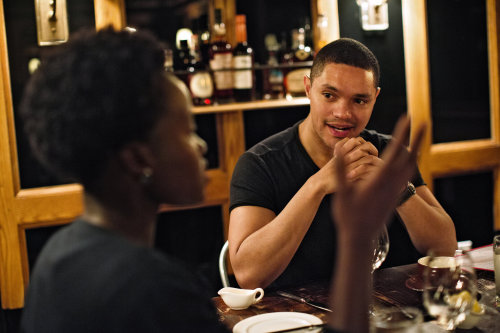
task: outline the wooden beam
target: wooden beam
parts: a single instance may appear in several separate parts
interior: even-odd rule
[[[430,169],[433,176],[436,177],[448,176],[498,168],[500,167],[500,145],[490,140],[472,140],[470,141],[456,142],[436,144],[431,147],[430,160]]]
[[[490,104],[491,139],[496,143],[500,144],[500,69],[500,59],[499,55],[500,49],[500,0],[487,0],[487,21],[488,43],[489,65]],[[500,165],[498,165],[493,174],[493,207],[494,229],[500,231]]]
[[[24,292],[25,282],[21,256],[22,250],[18,235],[19,231],[16,223],[14,205],[15,194],[19,189],[19,182],[15,135],[15,130],[13,122],[13,114],[8,57],[3,0],[0,4],[0,113],[0,246],[0,282],[2,307],[6,309],[21,308],[24,304]]]
[[[220,169],[211,169],[206,171],[207,176],[209,179],[209,181],[205,188],[205,199],[202,203],[191,205],[170,205],[164,204],[160,206],[160,212],[176,211],[210,206],[220,205],[228,201],[229,195],[229,175],[224,170]]]
[[[487,0],[487,22],[488,44],[489,66],[489,81],[490,93],[491,137],[495,142],[500,143],[500,82],[499,84],[500,66],[499,52],[500,42],[499,43],[500,36],[500,25],[498,21],[500,18],[500,7],[499,0]]]
[[[83,213],[83,189],[81,185],[76,184],[63,185],[20,190],[15,200],[17,223],[25,228],[32,228],[65,223],[72,220]]]
[[[252,101],[248,102],[232,103],[208,106],[196,106],[192,108],[192,113],[195,114],[219,113],[230,112],[234,112],[235,110],[244,111],[248,111],[266,109],[275,109],[289,107],[300,106],[304,106],[309,105],[309,100],[306,96],[301,98],[284,99],[266,100]]]
[[[425,0],[402,0],[403,23],[404,45],[407,97],[408,113],[412,121],[412,134],[419,124],[423,123],[427,124],[427,131],[423,141],[419,163],[419,167],[423,177],[431,189],[432,187],[432,179],[430,157],[430,149],[432,142],[432,129],[431,106],[429,68],[428,50],[426,8],[426,4]]]

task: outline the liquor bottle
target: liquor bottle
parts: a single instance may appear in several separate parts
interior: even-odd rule
[[[289,40],[288,35],[286,31],[282,31],[281,34],[280,44],[279,51],[279,55],[278,55],[280,63],[285,64],[291,63],[293,55],[292,51],[289,47]]]
[[[213,104],[213,100],[214,90],[213,82],[211,74],[207,69],[204,63],[200,61],[195,61],[192,65],[188,67],[188,86],[190,90],[192,96],[192,100],[194,105],[209,105]]]
[[[193,49],[191,50],[192,60],[187,69],[187,84],[191,92],[192,100],[194,105],[209,105],[213,104],[214,85],[212,77],[207,65],[203,63],[197,36],[193,38]]]
[[[167,49],[164,49],[164,56],[165,54],[164,64],[165,70],[168,72],[173,72],[174,70],[174,61],[173,50],[169,48],[165,48]]]
[[[294,57],[293,61],[296,62],[313,61],[313,50],[311,46],[305,43],[306,39],[305,38],[305,29],[301,28],[295,30],[294,41],[294,47],[292,47]]]
[[[174,62],[174,66],[175,70],[177,70],[181,71],[186,70],[192,61],[192,57],[188,42],[187,40],[183,39],[184,40],[180,40],[180,47],[177,52],[177,56],[175,58]]]
[[[279,66],[278,52],[280,47],[274,34],[268,34],[265,38],[265,42],[266,48],[268,52],[268,56],[267,65],[270,67],[263,70],[263,99],[276,99],[284,97],[283,78],[283,73]]]
[[[254,62],[253,55],[253,50],[247,43],[246,15],[236,15],[236,24],[235,28],[237,45],[234,49],[233,54],[233,93],[236,101],[248,101],[254,99],[254,87],[253,62]]]
[[[208,21],[207,14],[204,14],[199,17],[198,22],[198,26],[199,30],[197,34],[198,36],[198,42],[200,53],[200,57],[202,62],[207,66],[209,66],[210,58],[210,53],[209,55],[211,45],[210,40],[211,34],[208,25]]]
[[[232,68],[232,47],[226,40],[226,27],[222,20],[222,14],[221,9],[215,9],[215,22],[213,26],[214,38],[209,51],[210,59],[210,67],[213,72],[214,70],[215,93],[215,97],[218,102],[226,102],[232,99],[233,93],[233,80],[231,68]]]
[[[304,76],[310,74],[310,65],[308,62],[313,60],[313,52],[311,46],[305,45],[305,32],[303,28],[292,30],[292,40],[293,38],[292,48],[293,56],[291,61],[293,66],[286,74],[284,82],[285,82],[286,96],[288,98],[305,96],[304,81]]]

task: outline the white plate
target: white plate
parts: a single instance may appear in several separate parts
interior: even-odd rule
[[[309,325],[322,324],[322,320],[313,315],[299,312],[274,312],[253,316],[245,319],[237,323],[233,328],[233,333],[261,333],[287,329]],[[319,332],[320,329],[312,331],[307,332]]]

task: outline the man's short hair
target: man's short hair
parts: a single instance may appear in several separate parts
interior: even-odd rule
[[[312,65],[310,79],[311,77],[311,84],[315,78],[321,75],[326,65],[332,63],[348,65],[364,69],[373,73],[375,87],[379,87],[380,74],[380,70],[378,61],[374,54],[363,44],[353,39],[347,38],[340,38],[324,46],[316,55]]]
[[[58,176],[63,176],[64,180],[78,181],[86,185],[93,182],[100,175],[107,163],[110,156],[129,142],[146,140],[156,122],[168,109],[167,104],[169,92],[173,85],[165,75],[164,66],[164,50],[160,43],[149,34],[143,32],[117,31],[108,28],[97,32],[94,30],[80,31],[70,38],[69,42],[57,47],[54,52],[42,60],[42,64],[32,76],[26,88],[20,108],[20,112],[29,141],[37,158]]]

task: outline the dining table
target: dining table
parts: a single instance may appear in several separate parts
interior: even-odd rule
[[[417,263],[408,265],[387,268],[376,270],[373,275],[373,311],[392,307],[400,309],[407,307],[412,307],[420,309],[424,315],[424,321],[421,326],[421,332],[447,332],[434,323],[431,317],[426,314],[422,299],[422,292],[409,282],[418,277]],[[313,315],[325,322],[328,315],[327,311],[321,310],[306,304],[280,295],[278,290],[266,290],[262,300],[243,310],[232,310],[224,302],[221,297],[214,297],[213,300],[221,322],[225,324],[230,330],[240,321],[257,315],[275,312],[299,312]],[[476,270],[479,302],[485,305],[486,310],[479,323],[473,329],[463,329],[457,328],[455,332],[467,332],[500,333],[500,309],[495,308],[495,291],[494,272],[485,270]],[[308,299],[316,303],[328,304],[329,286],[329,281],[313,281],[297,287],[283,289],[282,291]],[[336,311],[332,307],[330,311]]]

